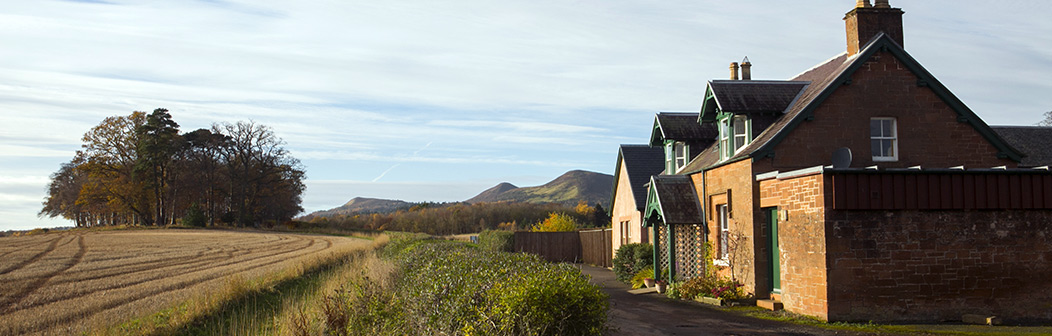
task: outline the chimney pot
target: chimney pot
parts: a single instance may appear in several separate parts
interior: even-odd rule
[[[873,6],[870,4],[870,0],[857,0],[856,8],[867,8]]]
[[[746,56],[745,58],[740,65],[741,69],[741,79],[744,80],[751,80],[751,63]]]
[[[736,62],[732,62],[729,67],[730,69],[730,80],[738,80],[739,78],[738,74],[739,64]]]
[[[874,7],[877,8],[891,8],[889,1],[890,0],[875,0],[875,4]]]

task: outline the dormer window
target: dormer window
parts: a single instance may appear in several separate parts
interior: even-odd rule
[[[674,174],[683,168],[689,161],[688,147],[685,142],[677,141],[673,142],[669,141],[665,147],[666,157],[666,174]]]
[[[688,161],[687,146],[682,142],[676,142],[674,151],[675,157],[675,169],[677,172],[681,169],[686,165]]]
[[[744,148],[751,142],[750,125],[750,120],[745,116],[740,115],[736,116],[729,116],[719,121],[719,143],[721,160],[726,160],[733,156]]]

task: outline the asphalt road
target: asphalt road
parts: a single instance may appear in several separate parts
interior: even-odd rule
[[[725,311],[720,308],[692,302],[669,299],[663,295],[655,294],[634,295],[627,292],[630,287],[617,281],[612,271],[602,268],[584,265],[579,265],[583,273],[590,275],[593,283],[599,284],[610,297],[610,307],[608,314],[609,335],[789,335],[864,335],[856,333],[829,330],[776,321],[758,319]]]

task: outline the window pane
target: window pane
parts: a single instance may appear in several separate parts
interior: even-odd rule
[[[871,137],[877,137],[881,136],[881,120],[871,119],[871,123],[870,127]]]
[[[893,146],[894,140],[881,140],[882,150],[882,156],[889,157],[894,157],[895,155],[893,151],[894,147]]]
[[[873,139],[875,140],[871,140],[871,152],[873,157],[879,157],[883,156],[881,150],[881,140],[877,140]]]
[[[893,137],[894,135],[893,129],[894,121],[892,120],[881,120],[882,130],[882,136],[887,137]]]

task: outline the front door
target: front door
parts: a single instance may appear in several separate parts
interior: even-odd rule
[[[771,275],[770,278],[771,292],[777,294],[781,294],[780,277],[780,251],[778,241],[778,207],[768,208],[768,237],[770,237],[770,257],[769,270]]]

